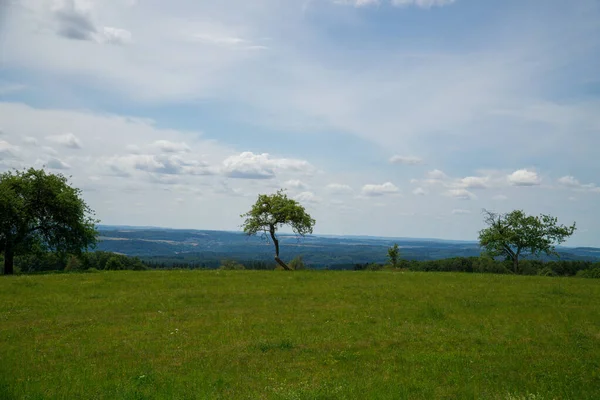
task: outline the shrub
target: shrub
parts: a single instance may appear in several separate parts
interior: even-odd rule
[[[245,270],[245,266],[244,265],[233,260],[223,260],[219,269],[220,270]]]
[[[582,270],[578,271],[576,275],[577,277],[586,278],[600,279],[600,267],[589,268],[591,269]]]
[[[121,270],[125,269],[125,267],[120,258],[120,257],[116,256],[113,256],[108,259],[104,268],[106,270]]]
[[[82,268],[82,263],[77,256],[73,255],[70,255],[68,259],[66,265],[64,269],[65,272],[73,272],[80,271]]]
[[[303,260],[302,256],[298,256],[289,262],[288,266],[293,270],[305,270],[306,268],[305,264]]]

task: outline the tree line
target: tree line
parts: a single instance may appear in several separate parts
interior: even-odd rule
[[[71,186],[65,176],[31,168],[23,171],[11,171],[0,174],[0,249],[4,275],[14,274],[15,258],[21,272],[52,270],[74,271],[95,269],[104,270],[164,268],[168,265],[112,253],[87,251],[94,249],[98,239],[96,226],[99,222],[83,199],[80,190]],[[539,274],[568,276],[589,270],[592,276],[598,266],[574,261],[559,261],[548,263],[525,258],[543,254],[559,257],[555,247],[571,236],[576,230],[575,222],[570,226],[559,225],[557,219],[549,215],[531,216],[518,209],[504,215],[484,210],[484,221],[487,226],[479,232],[479,242],[482,249],[482,257],[427,261],[413,261],[401,260],[397,244],[388,250],[390,268],[427,271],[493,272],[502,273],[527,274],[533,271]],[[260,194],[250,211],[240,216],[245,219],[241,227],[247,235],[260,234],[274,245],[276,267],[286,270],[305,269],[301,258],[286,264],[280,257],[280,247],[277,231],[284,226],[289,226],[297,236],[302,237],[313,232],[315,221],[297,201],[288,197],[283,189],[269,195]],[[224,269],[261,269],[269,267],[266,263],[255,262],[247,266],[233,260],[226,260],[217,267]],[[378,269],[376,264],[355,265],[353,269]],[[196,267],[211,268],[214,264],[197,263]]]

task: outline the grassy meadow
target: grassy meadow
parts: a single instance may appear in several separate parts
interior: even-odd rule
[[[178,271],[120,272],[0,277],[0,399],[466,399],[600,399],[600,283],[596,280],[473,274],[375,272]]]

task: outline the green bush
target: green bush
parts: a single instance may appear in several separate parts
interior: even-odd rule
[[[589,268],[591,269],[582,270],[578,271],[576,275],[577,277],[586,278],[600,279],[600,267]]]
[[[242,264],[236,261],[232,260],[224,260],[219,268],[221,270],[245,270],[245,266]]]
[[[305,270],[306,268],[302,256],[298,256],[289,262],[288,266],[293,270]]]
[[[64,269],[65,272],[74,272],[81,271],[82,269],[82,263],[80,259],[76,256],[75,255],[71,255],[68,259],[66,265]]]
[[[104,269],[107,270],[123,270],[126,268],[125,267],[119,256],[113,256],[108,259],[108,260],[105,265]]]

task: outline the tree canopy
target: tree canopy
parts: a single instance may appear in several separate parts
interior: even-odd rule
[[[93,212],[81,197],[81,191],[70,186],[64,175],[47,173],[43,170],[30,169],[23,171],[6,172],[0,175],[0,251],[4,256],[4,274],[12,274],[15,255],[38,251],[53,251],[59,253],[79,254],[83,250],[95,245],[97,236],[95,226],[98,221],[93,218]]]
[[[288,198],[284,190],[280,190],[275,193],[270,195],[260,194],[256,202],[250,211],[240,216],[245,219],[242,226],[245,233],[249,235],[256,235],[259,231],[269,235],[274,244],[276,253],[275,260],[283,267],[288,270],[291,269],[279,259],[279,241],[276,235],[276,231],[280,228],[287,225],[290,226],[295,234],[301,236],[312,233],[315,221],[306,211],[303,206],[295,200]]]
[[[521,210],[515,210],[507,214],[499,214],[483,209],[485,223],[487,227],[479,232],[480,246],[484,248],[487,254],[493,257],[504,256],[513,263],[513,272],[519,273],[519,258],[526,252],[532,255],[539,255],[543,253],[550,255],[558,255],[554,246],[562,243],[573,234],[576,228],[575,223],[571,226],[557,225],[557,218],[548,215],[532,216],[527,215]]]

